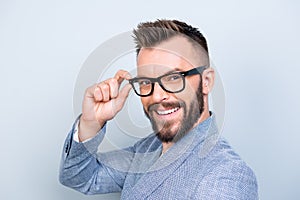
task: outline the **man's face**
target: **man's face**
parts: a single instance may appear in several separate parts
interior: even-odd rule
[[[171,93],[164,91],[156,82],[152,95],[145,97],[141,97],[141,99],[146,116],[150,119],[153,128],[162,142],[176,142],[184,136],[198,121],[203,110],[203,99],[202,90],[201,75],[193,75],[185,77],[186,83],[185,89],[181,92],[177,93]],[[156,48],[142,49],[141,50],[138,57],[138,77],[147,77],[154,78],[175,71],[186,71],[199,66],[194,66],[190,60],[189,62],[189,56],[192,61],[193,54],[189,50],[185,51],[185,49],[191,49],[191,44],[183,38],[174,38],[166,42]]]

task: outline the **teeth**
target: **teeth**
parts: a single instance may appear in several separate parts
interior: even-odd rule
[[[160,111],[158,109],[157,113],[160,115],[165,115],[170,114],[178,110],[180,108],[178,107],[168,110]]]

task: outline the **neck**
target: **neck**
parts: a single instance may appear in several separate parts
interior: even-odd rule
[[[173,146],[174,143],[172,142],[167,142],[169,143],[163,142],[162,145],[162,154],[166,152],[171,146]]]

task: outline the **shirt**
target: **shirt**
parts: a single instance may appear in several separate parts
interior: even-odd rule
[[[193,199],[251,199],[258,199],[257,183],[255,175],[249,166],[235,153],[226,140],[219,136],[214,113],[209,118],[199,124],[185,135],[183,138],[176,143],[165,153],[161,157],[162,147],[162,143],[154,133],[139,141],[134,145],[125,149],[104,153],[98,153],[97,150],[105,134],[105,125],[95,137],[83,143],[76,142],[73,138],[75,129],[75,124],[67,137],[64,148],[60,170],[60,182],[65,185],[85,194],[97,194],[115,192],[121,192],[121,199]]]

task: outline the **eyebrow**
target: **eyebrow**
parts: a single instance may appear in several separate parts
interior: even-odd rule
[[[173,68],[175,69],[172,69],[168,71],[164,74],[163,75],[171,74],[171,73],[179,71],[178,72],[182,71],[178,68]],[[152,77],[142,76],[136,76],[136,78],[150,78]],[[162,75],[161,74],[161,76],[162,76]]]

